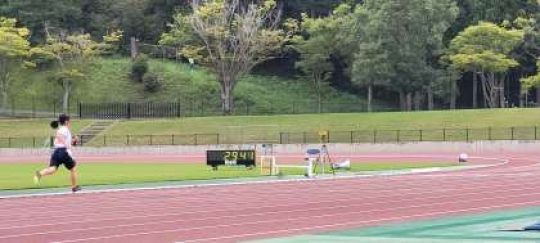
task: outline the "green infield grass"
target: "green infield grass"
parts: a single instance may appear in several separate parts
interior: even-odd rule
[[[254,177],[261,176],[260,168],[256,168],[249,170],[244,167],[220,167],[216,172],[209,167],[203,164],[176,164],[154,163],[86,163],[78,166],[80,185],[111,185],[133,183],[197,180],[205,180],[250,177]],[[34,185],[32,179],[35,171],[43,168],[47,164],[39,163],[34,163],[30,164],[0,164],[0,190],[28,189],[33,188],[48,188],[69,186],[69,173],[65,168],[61,167],[55,175],[49,176],[43,178],[40,186]],[[355,172],[370,171],[399,170],[417,168],[442,167],[456,166],[456,163],[444,162],[386,162],[382,163],[378,162],[368,163],[363,162],[361,163],[353,163],[351,171]],[[302,169],[283,169],[282,172],[287,175],[301,175],[305,173]]]

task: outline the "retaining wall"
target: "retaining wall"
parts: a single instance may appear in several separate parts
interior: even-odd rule
[[[424,142],[392,144],[328,144],[328,152],[335,154],[377,154],[386,153],[390,154],[409,153],[460,153],[481,154],[522,153],[536,153],[540,152],[540,141],[479,141],[475,142]],[[91,147],[75,147],[73,152],[77,155],[121,155],[125,154],[134,155],[156,155],[203,154],[208,150],[233,149],[251,149],[256,148],[260,155],[263,151],[261,145],[191,145],[187,146],[153,146],[131,147],[107,147],[103,148]],[[14,149],[0,149],[0,158],[13,157],[36,156],[49,155],[50,149]],[[277,154],[302,154],[309,148],[320,148],[319,144],[301,144],[296,145],[273,145],[273,151]]]

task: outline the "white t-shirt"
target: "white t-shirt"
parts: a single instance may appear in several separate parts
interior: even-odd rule
[[[57,136],[61,136],[64,138],[65,144],[61,143],[56,138],[54,141],[54,148],[70,148],[71,146],[72,141],[72,137],[71,133],[67,127],[65,126],[60,126],[58,130],[57,131]]]

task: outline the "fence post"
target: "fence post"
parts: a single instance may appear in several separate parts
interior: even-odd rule
[[[106,144],[106,135],[104,135],[103,138],[103,143],[104,141],[103,145],[106,146],[107,142]]]
[[[220,134],[218,133],[217,132],[216,137],[217,143],[215,144],[220,144]]]
[[[399,143],[400,141],[400,130],[396,130],[396,142]]]
[[[12,137],[8,137],[8,148],[11,148],[12,142]]]
[[[175,135],[173,135],[175,134],[171,135],[171,145],[175,145]]]
[[[128,145],[129,147],[130,143],[130,135],[126,135],[126,145]]]
[[[201,116],[204,116],[205,115],[204,106],[204,100],[201,100]]]
[[[15,111],[15,100],[13,97],[11,101],[12,111],[12,116],[14,117],[16,112]]]
[[[511,127],[511,140],[514,140],[514,127]]]
[[[303,144],[306,144],[307,143],[306,139],[307,141],[306,136],[306,132],[303,132]]]
[[[419,139],[420,137],[420,142],[424,141],[423,140],[423,130],[420,129],[419,132],[419,137],[420,135]]]
[[[327,141],[325,142],[330,143],[330,131],[327,131]]]
[[[534,137],[536,141],[537,139],[537,126],[535,126],[534,129]]]
[[[283,132],[280,132],[279,135],[280,144],[283,144]]]
[[[194,115],[195,113],[195,101],[193,98],[191,101],[191,116],[196,116]]]
[[[182,103],[178,102],[176,104],[176,117],[179,117],[177,118],[181,117],[181,104]]]
[[[374,130],[373,133],[373,143],[376,143],[377,141],[377,130]]]
[[[354,143],[353,138],[353,131],[350,131],[350,141],[352,145]]]
[[[292,104],[292,113],[295,114],[296,114],[296,110],[295,107],[296,109],[295,105],[295,101],[293,101]]]
[[[36,137],[33,137],[33,148],[37,147],[36,146]]]
[[[488,140],[490,140],[491,142],[492,138],[492,129],[490,126],[488,129]]]
[[[443,141],[446,141],[446,128],[443,128]]]
[[[131,119],[132,116],[131,111],[131,103],[127,103],[127,119]]]
[[[36,98],[32,97],[32,117],[35,118],[36,118],[36,112],[35,99]]]
[[[198,134],[194,134],[194,145],[198,145]]]
[[[82,119],[83,119],[82,112],[82,104],[80,101],[78,104],[79,118]]]
[[[466,131],[466,142],[469,142],[469,128],[467,128]]]

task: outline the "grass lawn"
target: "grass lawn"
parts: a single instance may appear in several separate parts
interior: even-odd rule
[[[135,121],[129,121],[121,122],[112,129],[109,134],[114,135],[124,135],[128,134],[139,135],[146,135],[151,134],[156,135],[204,133],[211,133],[242,132],[248,133],[260,131],[277,132],[315,132],[321,129],[326,129],[334,131],[367,130],[393,130],[400,129],[405,130],[455,128],[519,127],[540,125],[540,109],[494,109],[492,110],[466,110],[444,111],[404,112],[360,113],[336,114],[286,115],[267,116],[213,117],[190,118],[167,120]]]
[[[54,130],[51,129],[49,125],[52,119],[44,120],[46,119],[37,119],[35,120],[8,120],[0,121],[0,148],[7,148],[30,147],[40,148],[49,146],[50,137],[54,135]],[[78,134],[79,131],[92,123],[92,121],[86,120],[73,120],[72,130],[73,134]]]
[[[50,128],[50,123],[53,119],[31,119],[27,120],[0,120],[0,138],[17,137],[37,137],[44,138],[49,136],[54,135],[54,131]],[[79,131],[83,128],[92,123],[92,121],[88,120],[78,120],[74,119],[72,125],[72,132],[76,134]]]
[[[120,122],[107,133],[113,139],[118,139],[117,145],[121,145],[126,140],[124,135],[166,135],[161,137],[156,136],[154,142],[166,144],[170,144],[171,138],[167,135],[176,134],[200,134],[197,139],[192,136],[178,136],[177,144],[210,143],[217,143],[216,136],[207,134],[219,134],[219,143],[238,143],[256,141],[279,143],[280,139],[286,138],[283,143],[303,143],[303,132],[307,132],[308,142],[318,141],[316,133],[320,130],[328,130],[333,132],[330,136],[330,142],[373,142],[373,130],[377,130],[377,142],[416,141],[420,140],[420,129],[422,129],[422,140],[440,141],[444,139],[458,141],[473,140],[508,140],[512,139],[511,127],[516,127],[513,135],[514,139],[534,139],[534,127],[540,125],[540,109],[496,109],[494,110],[468,110],[417,112],[354,113],[350,114],[323,114],[233,117],[208,117],[144,121],[128,121]],[[140,137],[139,144],[149,144],[148,138]],[[95,145],[99,145],[104,138],[97,137]],[[284,137],[280,137],[280,132],[291,133]],[[401,130],[399,135],[395,134],[397,129]],[[351,136],[351,131],[355,131]]]
[[[214,171],[208,166],[197,164],[174,164],[150,163],[146,164],[112,163],[91,163],[87,164],[81,164],[79,167],[80,185],[93,185],[116,184],[170,181],[193,180],[203,180],[229,178],[252,177],[261,176],[259,167],[249,171],[243,167],[232,168],[230,167],[221,167],[218,171]],[[0,164],[0,190],[6,190],[36,188],[32,180],[34,171],[43,168],[44,163],[38,163],[34,164]],[[394,170],[403,169],[456,166],[456,163],[444,162],[421,162],[415,163],[411,162],[403,163],[405,162],[366,163],[353,163],[351,170],[356,172],[367,171]],[[69,186],[69,173],[65,168],[61,168],[55,175],[43,178],[40,188],[61,187]],[[283,170],[283,174],[291,175],[296,174],[304,174],[303,170],[293,169]]]
[[[540,127],[540,109],[495,109],[491,110],[466,110],[444,111],[331,114],[256,116],[210,117],[151,120],[131,120],[119,122],[106,133],[106,139],[98,135],[88,146],[118,146],[129,145],[170,144],[194,144],[215,144],[258,143],[262,141],[266,143],[291,143],[318,142],[318,130],[330,130],[330,143],[348,142],[373,142],[374,130],[377,130],[376,142],[430,141],[503,140],[531,140],[540,138],[540,129],[535,129],[535,125]],[[0,121],[0,147],[7,147],[6,137],[29,137],[36,136],[44,138],[51,133],[47,120],[13,121]],[[86,120],[74,120],[74,133],[92,121]],[[33,140],[16,139],[20,143],[32,146]],[[134,135],[128,139],[126,135]],[[511,127],[515,127],[512,132]],[[283,132],[284,136],[279,135]]]

